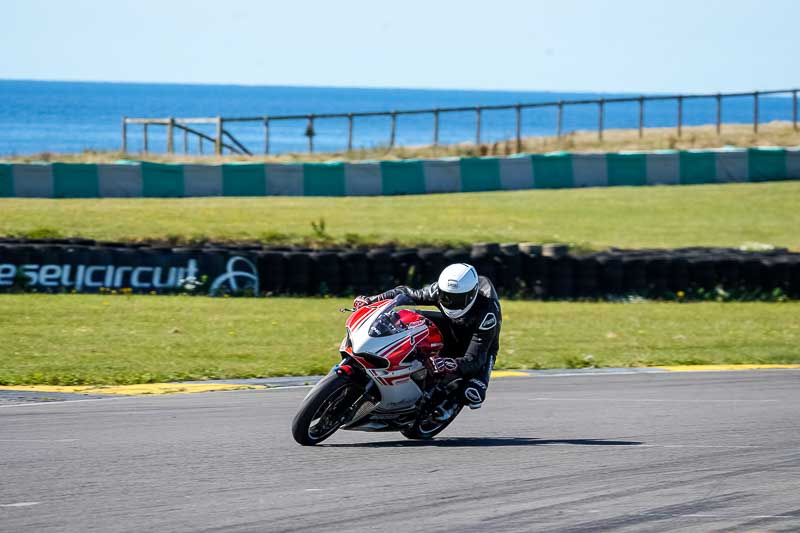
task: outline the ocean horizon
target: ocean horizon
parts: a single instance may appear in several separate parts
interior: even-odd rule
[[[521,91],[286,86],[13,80],[0,80],[0,156],[52,153],[74,153],[89,150],[120,150],[122,117],[165,117],[266,116],[380,111],[546,102],[565,100],[637,96],[641,93]],[[270,154],[307,151],[306,120],[274,122],[270,126]],[[433,142],[433,115],[410,115],[397,117],[396,145],[424,145]],[[390,120],[387,116],[355,119],[353,144],[355,148],[367,148],[389,144]],[[441,114],[439,139],[442,144],[475,141],[475,112]],[[343,151],[347,146],[347,119],[327,119],[315,121],[315,152]],[[515,114],[513,110],[483,112],[480,141],[490,143],[512,138],[515,134]],[[556,108],[524,109],[522,124],[522,136],[553,135],[556,130]],[[597,105],[566,106],[563,118],[563,131],[592,130],[598,126]],[[606,104],[604,128],[638,128],[638,102]],[[645,127],[668,127],[677,125],[677,105],[675,101],[647,102],[645,109]],[[724,98],[722,109],[723,123],[753,123],[753,100],[751,96]],[[684,101],[683,125],[713,124],[717,116],[714,99]],[[264,153],[264,126],[260,123],[233,123],[225,126],[253,153]],[[792,100],[781,96],[760,97],[759,121],[792,120]],[[165,152],[166,134],[164,127],[151,127],[149,132],[151,152]],[[141,126],[128,125],[128,152],[137,152],[143,149]],[[182,151],[182,138],[176,134],[176,150]],[[198,128],[213,136],[214,126]],[[190,142],[190,153],[197,153],[197,142]],[[206,154],[213,149],[206,143]]]

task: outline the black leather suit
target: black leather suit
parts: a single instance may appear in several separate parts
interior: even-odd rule
[[[479,404],[483,401],[491,372],[499,349],[499,338],[502,321],[501,308],[496,291],[490,280],[483,276],[479,276],[479,287],[475,303],[464,316],[452,320],[441,312],[425,311],[420,312],[434,322],[443,334],[445,347],[442,356],[455,358],[458,363],[458,375],[465,379],[465,403]],[[415,304],[436,306],[441,310],[438,284],[435,282],[420,289],[413,289],[406,286],[400,286],[368,299],[370,303],[393,298],[401,294],[409,296]],[[471,385],[476,392],[469,391]],[[480,401],[475,395],[477,391]]]

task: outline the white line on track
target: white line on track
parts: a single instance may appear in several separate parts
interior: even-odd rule
[[[54,406],[86,402],[122,400],[127,400],[145,397],[152,398],[155,396],[168,396],[172,397],[179,396],[185,396],[184,392],[177,394],[151,395],[139,395],[111,396],[99,398],[73,399],[58,400],[43,402],[27,402],[5,405],[0,405],[0,409],[49,405]],[[312,383],[308,385],[299,385],[270,387],[263,389],[249,389],[218,391],[214,391],[214,394],[245,393],[260,392],[267,392],[293,389],[310,388],[314,386]],[[195,394],[203,394],[201,393],[192,393]]]
[[[751,449],[763,448],[763,446],[755,445],[701,445],[667,444],[642,444],[634,447],[647,447],[670,448],[708,448],[739,449]]]
[[[124,400],[141,397],[139,396],[111,396],[113,397],[78,399],[61,400],[42,402],[28,402],[6,405],[0,405],[0,409],[9,408],[29,407],[34,406],[45,406],[43,405],[55,406],[87,402]]]
[[[631,398],[566,398],[544,397],[527,398],[530,401],[576,401],[599,402],[627,402],[668,403],[768,403],[777,402],[780,400],[768,399],[653,399]]]
[[[0,442],[23,443],[61,443],[74,442],[78,441],[78,439],[0,439]]]
[[[778,518],[800,518],[798,515],[745,515],[723,514],[682,514],[660,513],[652,513],[646,512],[639,515],[644,516],[674,517],[687,518],[709,518],[732,519],[740,520],[743,519],[760,519],[767,518],[765,519]]]
[[[21,507],[25,507],[34,506],[39,504],[42,502],[17,502],[19,503],[1,504],[0,503],[0,507],[7,508]]]

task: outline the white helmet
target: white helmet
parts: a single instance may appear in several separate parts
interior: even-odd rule
[[[478,275],[474,267],[465,263],[450,264],[443,270],[438,279],[439,303],[445,315],[452,319],[460,318],[468,312],[475,302],[478,290]]]

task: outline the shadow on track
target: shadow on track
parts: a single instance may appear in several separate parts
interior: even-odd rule
[[[643,444],[642,442],[636,441],[608,440],[600,439],[544,439],[520,437],[454,437],[429,440],[405,440],[354,443],[346,444],[322,444],[318,446],[329,447],[357,447],[374,448],[397,447],[495,447],[518,446],[563,445],[598,446],[634,446]]]

